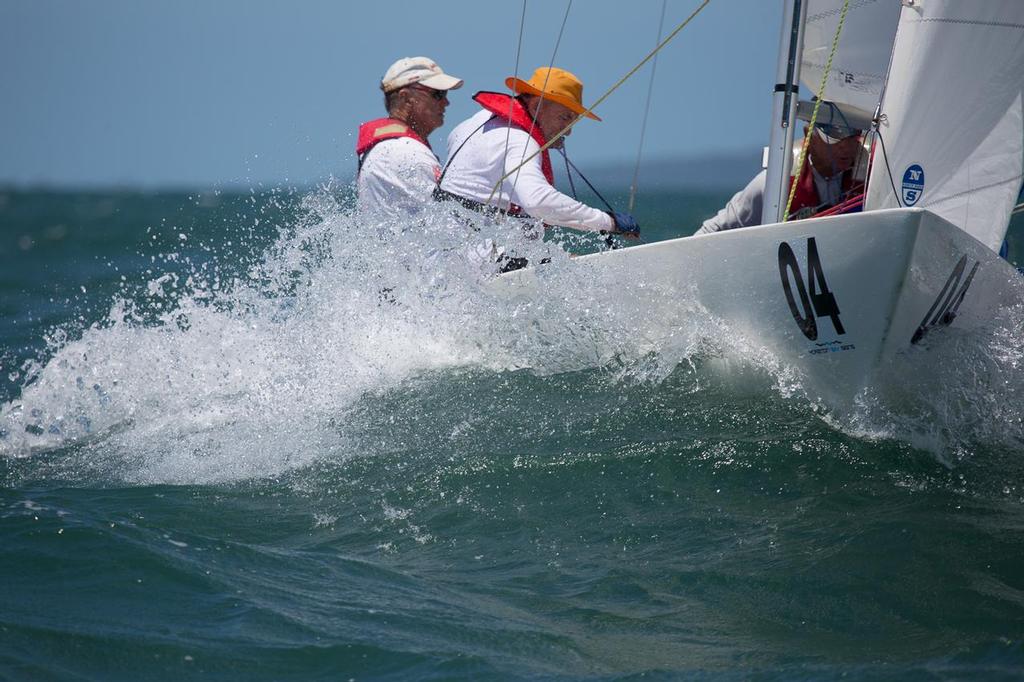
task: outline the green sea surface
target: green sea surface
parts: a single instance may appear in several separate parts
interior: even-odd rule
[[[806,398],[782,367],[724,346],[715,325],[698,316],[659,354],[635,353],[628,318],[580,290],[554,291],[529,334],[434,252],[442,233],[362,222],[349,215],[349,190],[332,187],[305,190],[168,192],[0,190],[0,680],[765,679],[1020,680],[1024,675],[1024,349],[1024,310],[1008,310],[1000,328],[935,349],[942,385],[921,381],[927,409],[888,404],[842,420]],[[636,210],[647,243],[690,233],[730,197],[725,191],[640,193]],[[547,237],[578,254],[607,247],[599,239],[565,231]],[[1010,231],[1011,261],[1024,256],[1024,228],[1018,219]],[[593,307],[583,325],[561,299]]]

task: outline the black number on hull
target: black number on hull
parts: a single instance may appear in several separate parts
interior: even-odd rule
[[[956,316],[981,262],[976,262],[961,286],[960,281],[966,268],[967,256],[963,255],[958,262],[935,300],[924,317],[911,339],[911,344],[918,344],[930,328],[941,325],[945,326],[951,324]]]
[[[837,334],[842,335],[846,333],[839,317],[839,309],[834,296],[829,290],[821,265],[814,237],[808,239],[808,282],[811,300],[813,304],[815,312],[818,317],[830,317]],[[820,294],[816,290],[816,285],[820,287]]]
[[[782,242],[779,247],[778,256],[780,275],[784,292],[792,314],[800,330],[809,340],[817,340],[817,327],[814,317],[813,311],[794,252],[787,242]],[[803,313],[797,307],[792,291],[790,274],[792,274],[800,300]]]
[[[780,243],[778,251],[779,270],[783,288],[790,310],[801,332],[810,340],[817,340],[819,334],[815,317],[829,317],[837,334],[842,335],[846,333],[840,319],[840,311],[834,295],[829,290],[814,237],[810,237],[807,244],[807,262],[808,278],[806,286],[792,247],[786,242]],[[794,282],[800,301],[799,308],[793,293]]]

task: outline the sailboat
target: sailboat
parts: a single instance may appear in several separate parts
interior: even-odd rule
[[[927,353],[929,346],[951,330],[983,332],[999,311],[1020,301],[1022,278],[999,254],[1024,173],[1024,1],[1002,0],[969,3],[955,0],[879,0],[844,4],[843,0],[788,0],[785,4],[762,225],[602,252],[573,260],[569,266],[592,276],[605,303],[642,309],[638,318],[664,318],[666,300],[692,301],[735,333],[799,372],[807,395],[839,411],[854,404],[865,391],[883,387],[910,353]],[[873,129],[873,158],[861,212],[783,222],[802,72],[805,87],[813,93],[825,79],[824,98]],[[546,280],[557,273],[542,266],[503,275],[491,285],[499,294],[528,301],[544,294]],[[662,294],[650,299],[609,283],[630,281]],[[831,47],[841,15],[846,19],[838,50]]]

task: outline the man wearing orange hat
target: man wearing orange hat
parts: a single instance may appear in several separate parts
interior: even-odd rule
[[[436,63],[425,57],[401,58],[389,68],[381,81],[388,117],[367,122],[360,126],[356,150],[358,158],[357,189],[357,203],[361,210],[383,210],[389,214],[417,212],[430,200],[440,174],[440,165],[427,140],[430,133],[443,124],[448,91],[462,87],[463,81],[444,73]]]
[[[448,137],[448,161],[434,197],[444,200],[453,200],[475,209],[485,209],[489,205],[513,215],[523,215],[546,223],[588,231],[637,234],[640,227],[629,214],[606,212],[590,207],[555,189],[551,162],[547,150],[538,154],[538,150],[581,115],[599,121],[582,103],[582,84],[577,77],[561,68],[537,68],[529,82],[510,76],[505,83],[517,96],[481,91],[472,97],[484,109],[456,127]],[[551,146],[560,149],[572,129]]]

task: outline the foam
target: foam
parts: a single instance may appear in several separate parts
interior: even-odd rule
[[[245,277],[230,278],[225,267],[156,271],[146,283],[127,283],[104,318],[73,339],[59,333],[50,338],[48,359],[30,368],[20,396],[0,409],[0,453],[18,458],[69,447],[119,480],[143,482],[219,481],[272,476],[321,458],[346,456],[345,434],[336,417],[368,392],[387,390],[420,373],[466,366],[498,371],[528,368],[545,375],[643,356],[653,350],[637,342],[635,312],[612,309],[594,299],[572,274],[567,254],[526,234],[507,235],[508,226],[484,223],[478,233],[452,218],[449,207],[437,207],[415,222],[353,215],[324,190],[307,196],[297,219],[280,227],[280,237]],[[519,254],[553,258],[550,268],[562,268],[551,296],[531,306],[495,297],[465,244],[502,239]],[[649,374],[664,377],[677,361],[675,357]]]
[[[20,397],[0,407],[0,456],[25,457],[71,447],[74,461],[120,481],[187,483],[270,477],[323,460],[356,456],[346,432],[345,412],[367,394],[392,390],[416,375],[459,368],[504,372],[524,369],[541,376],[598,368],[609,371],[613,382],[660,382],[685,365],[723,376],[754,376],[750,391],[770,390],[786,399],[803,400],[800,373],[703,311],[692,297],[631,281],[602,280],[616,275],[573,263],[561,249],[499,224],[482,223],[478,232],[452,217],[450,206],[435,206],[414,221],[354,215],[325,190],[307,195],[295,220],[279,227],[280,237],[244,277],[228,277],[228,262],[186,271],[155,272],[135,296],[127,284],[106,315],[76,338],[53,335],[47,360],[31,367]],[[905,385],[913,401],[865,395],[851,414],[833,418],[835,427],[863,438],[904,438],[938,452],[986,441],[1018,448],[1023,440],[1018,398],[1024,386],[1021,346],[1023,312],[1011,309],[986,343],[976,337],[914,362],[943,368],[933,380],[909,362]],[[489,238],[535,260],[546,256],[544,297],[526,301],[502,297],[490,286],[467,246]],[[630,288],[653,303],[645,307],[613,306],[596,293],[611,287]],[[643,310],[665,311],[655,319]]]

